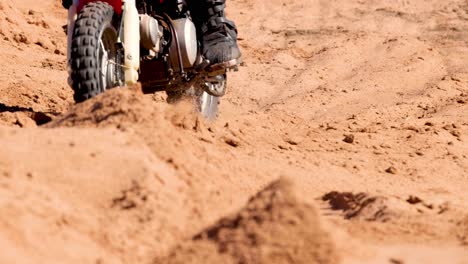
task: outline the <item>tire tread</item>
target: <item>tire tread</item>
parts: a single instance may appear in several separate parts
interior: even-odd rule
[[[111,21],[114,14],[113,8],[108,3],[98,1],[90,3],[84,7],[78,15],[76,22],[72,40],[71,51],[71,77],[73,82],[74,98],[76,102],[82,102],[103,92],[104,88],[100,86],[99,73],[98,46],[100,35],[103,30],[102,26],[106,21]]]

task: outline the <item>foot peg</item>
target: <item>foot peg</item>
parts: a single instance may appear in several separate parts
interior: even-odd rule
[[[217,75],[212,77],[204,78],[204,81],[202,85],[203,90],[209,94],[216,97],[220,97],[226,94],[226,78],[224,74],[221,75]]]

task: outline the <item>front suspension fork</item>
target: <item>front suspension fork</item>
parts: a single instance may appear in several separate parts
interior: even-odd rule
[[[123,38],[121,38],[123,41],[124,51],[125,57],[124,64],[125,80],[127,85],[133,85],[137,83],[139,76],[138,72],[140,65],[140,23],[138,11],[136,7],[136,0],[124,0],[123,3]]]

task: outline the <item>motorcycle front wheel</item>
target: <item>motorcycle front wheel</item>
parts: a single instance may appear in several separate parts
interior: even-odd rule
[[[72,87],[74,91],[74,98],[76,102],[81,102],[93,97],[108,89],[124,84],[122,67],[120,67],[122,61],[117,44],[117,31],[113,24],[114,12],[113,8],[109,4],[102,2],[93,2],[88,4],[82,9],[78,15],[73,32],[71,51],[71,71]]]

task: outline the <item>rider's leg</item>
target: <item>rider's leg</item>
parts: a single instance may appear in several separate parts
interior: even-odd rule
[[[211,65],[221,64],[225,64],[235,65],[240,61],[241,53],[237,43],[237,29],[233,21],[226,19],[225,14],[225,6],[226,0],[191,0],[189,3],[191,7],[192,16],[202,39],[203,56],[209,60]]]

